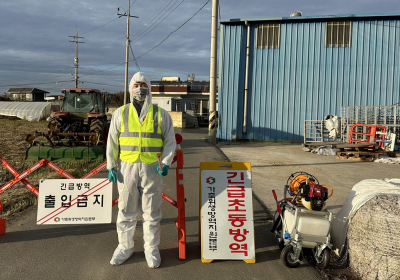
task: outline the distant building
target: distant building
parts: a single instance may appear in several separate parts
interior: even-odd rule
[[[151,87],[153,102],[157,104],[168,111],[178,111],[185,112],[188,110],[192,110],[192,103],[195,107],[198,114],[207,114],[209,109],[209,81],[196,81],[188,79],[188,81],[180,81],[180,79],[175,79],[175,81],[151,81]]]
[[[180,77],[164,77],[163,76],[162,81],[180,81]]]
[[[63,95],[61,94],[56,94],[54,95],[47,95],[45,98],[45,100],[50,101],[62,100],[63,99]]]
[[[27,101],[38,102],[45,101],[45,94],[49,92],[35,88],[10,88],[6,93],[11,95],[11,98],[16,101]]]

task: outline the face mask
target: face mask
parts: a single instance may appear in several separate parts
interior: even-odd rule
[[[148,88],[140,87],[133,89],[133,98],[139,101],[144,101],[148,95]]]

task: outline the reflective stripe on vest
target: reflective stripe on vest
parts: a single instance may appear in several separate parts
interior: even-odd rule
[[[148,112],[142,124],[140,122],[132,104],[130,103],[123,106],[121,112],[121,116],[122,120],[120,130],[119,142],[120,148],[120,159],[126,162],[134,163],[139,157],[142,163],[150,164],[157,161],[157,154],[162,155],[163,148],[163,144],[161,128],[161,108],[156,105],[150,105]]]

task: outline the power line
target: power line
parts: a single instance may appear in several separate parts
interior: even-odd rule
[[[137,39],[133,40],[133,43],[136,43],[137,42],[146,36],[159,25],[170,15],[186,0],[182,0],[172,11],[157,24],[147,32],[143,34]],[[168,11],[167,9],[166,13]],[[164,12],[163,16],[165,14]]]
[[[129,6],[132,7],[132,6],[137,0],[133,1],[133,3]]]
[[[141,71],[140,69],[140,65],[139,67],[137,60],[135,56],[131,45],[130,44],[130,48],[132,53],[133,59],[139,72]]]
[[[81,35],[85,34],[100,28],[120,18],[120,16],[106,23],[92,29],[82,33]],[[129,6],[132,7],[132,5],[138,0],[136,0]]]
[[[85,83],[89,84],[87,83],[101,85],[107,86],[118,87],[123,87],[123,85],[112,85],[100,83],[93,82],[89,82],[85,81]]]
[[[169,38],[173,33],[177,31],[193,18],[195,16],[211,1],[209,0],[207,0],[205,4],[194,14],[180,26],[176,29],[173,31],[157,45],[150,49],[149,50],[138,57],[136,57],[136,60],[142,57],[156,48]],[[94,72],[90,74],[82,75],[80,76],[91,76],[117,67],[125,64],[125,62],[124,62],[117,65],[110,67],[106,69]],[[133,59],[128,62],[134,61]]]
[[[36,66],[32,64],[28,65],[22,65],[6,64],[0,64],[0,66],[6,66],[7,68],[14,67],[20,67],[28,69],[31,67],[36,69],[41,68],[57,68],[61,65],[55,66]]]
[[[167,5],[162,7],[157,14],[150,19],[144,26],[142,29],[141,29],[131,37],[134,38],[136,36],[140,36],[139,34],[143,32],[141,31],[149,27],[149,25],[161,12],[165,10],[165,8],[169,6],[171,2],[175,1],[173,0],[171,0]],[[179,0],[175,0],[176,3]]]
[[[55,82],[41,83],[33,83],[34,85],[47,84],[53,84],[53,83],[57,84],[59,83],[70,82],[74,80],[69,80],[67,81],[59,81]],[[14,86],[24,86],[28,85],[29,86],[33,86],[31,82],[30,84],[22,84],[6,85],[0,85],[1,86],[5,87]]]
[[[96,74],[99,73],[106,71],[109,71],[107,70],[112,69],[125,64],[125,62],[122,63],[117,65],[116,65],[106,69],[95,72],[91,73],[93,74],[80,75],[83,76],[87,76],[85,77],[94,75]]]
[[[205,4],[193,15],[180,26],[169,34],[166,38],[165,38],[158,44],[149,50],[138,57],[135,59],[138,59],[142,57],[153,50],[159,46],[170,37],[173,33],[177,31],[193,18],[195,16],[211,1],[209,0],[207,0]]]
[[[118,17],[104,24],[90,30],[82,33],[81,35],[91,32],[104,26],[120,18]]]
[[[30,83],[37,83],[37,81],[43,82],[46,81],[56,78],[54,76],[46,79],[39,79],[31,80]],[[70,69],[71,68],[66,68],[64,69],[63,69],[57,72],[51,74],[55,74],[55,76],[66,75],[67,73],[56,74],[66,70]],[[46,73],[35,73],[33,74],[39,75],[43,75]],[[70,74],[69,72],[68,74]]]

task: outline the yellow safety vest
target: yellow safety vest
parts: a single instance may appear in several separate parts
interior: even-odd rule
[[[144,121],[140,123],[139,119],[133,107],[132,103],[122,106],[121,115],[122,122],[121,123],[119,140],[120,152],[119,156],[121,160],[131,163],[136,162],[139,157],[142,163],[150,164],[157,161],[157,154],[162,155],[163,148],[163,144],[161,126],[161,108],[156,105],[150,105],[148,112]]]

